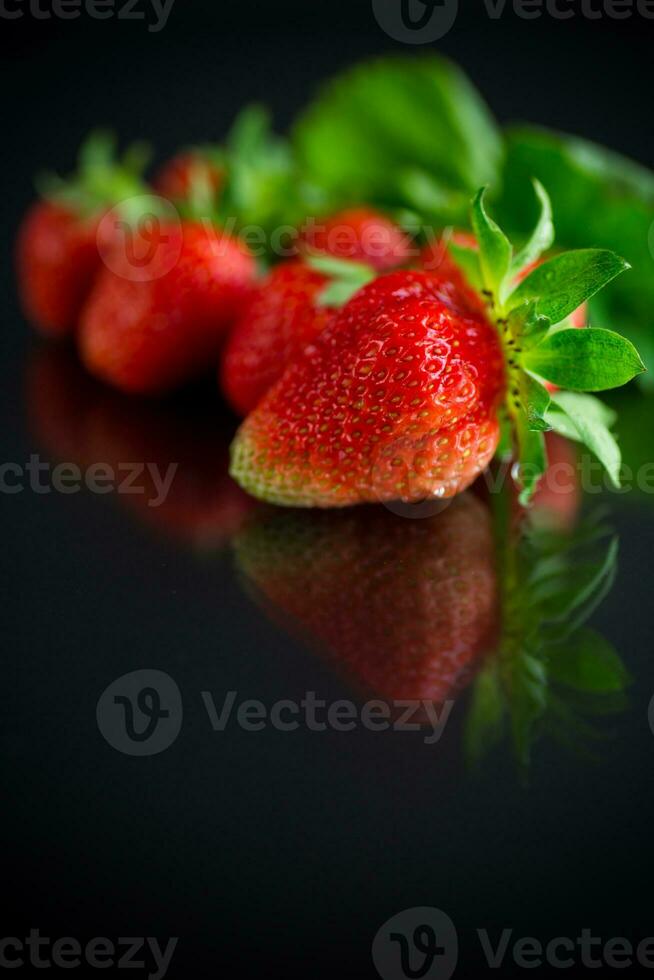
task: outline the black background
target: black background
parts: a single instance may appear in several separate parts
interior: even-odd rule
[[[1,497],[4,685],[1,727],[4,935],[25,936],[32,926],[48,936],[180,936],[169,976],[376,976],[369,957],[372,937],[385,919],[408,906],[433,905],[446,910],[458,928],[463,952],[458,975],[479,976],[474,928],[513,928],[515,936],[577,936],[585,925],[604,938],[654,935],[651,903],[642,901],[652,872],[651,779],[654,744],[646,711],[654,686],[649,588],[653,521],[652,510],[627,499],[612,502],[622,547],[618,583],[594,619],[620,650],[635,678],[630,709],[617,723],[601,764],[590,767],[548,744],[538,751],[529,786],[521,786],[508,753],[496,755],[475,779],[461,764],[459,714],[436,748],[411,735],[211,732],[198,692],[234,690],[267,703],[313,690],[328,700],[352,695],[345,684],[256,610],[236,579],[228,551],[197,556],[128,519],[111,498],[26,493]],[[66,172],[85,133],[100,122],[113,126],[124,140],[147,137],[163,158],[181,144],[220,138],[242,103],[266,100],[284,129],[319,81],[362,56],[402,49],[382,33],[367,2],[177,2],[164,31],[150,34],[142,21],[1,20],[3,125],[3,265],[7,276],[2,327],[2,458],[23,463],[37,448],[26,421],[24,375],[35,344],[19,314],[11,283],[11,239],[32,193],[32,174],[44,166]],[[654,21],[520,19],[509,12],[493,22],[477,4],[463,3],[456,26],[435,48],[462,64],[501,121],[528,120],[589,136],[652,166],[651,61]],[[124,757],[105,744],[95,725],[95,701],[113,678],[140,667],[158,667],[175,677],[185,698],[183,734],[167,752],[147,760]]]

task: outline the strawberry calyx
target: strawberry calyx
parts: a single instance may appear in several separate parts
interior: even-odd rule
[[[511,447],[516,461],[513,475],[520,487],[520,502],[526,505],[535,491],[548,463],[543,433],[552,430],[585,445],[597,456],[615,485],[620,486],[621,454],[611,427],[616,419],[613,413],[590,393],[622,386],[646,369],[633,344],[617,333],[592,326],[573,330],[567,320],[579,307],[630,266],[613,252],[601,249],[587,249],[561,253],[533,267],[555,238],[549,195],[538,181],[533,181],[541,212],[533,232],[522,248],[516,252],[504,232],[486,212],[483,187],[472,202],[471,219],[479,250],[455,246],[455,258],[461,262],[472,285],[479,290],[486,302],[488,315],[496,325],[504,353],[506,370],[506,394],[502,417],[507,430],[503,448]],[[544,385],[548,382],[560,390],[551,393]]]
[[[77,171],[65,179],[49,173],[37,177],[37,188],[44,199],[68,208],[84,218],[91,218],[108,208],[124,204],[126,221],[133,217],[133,204],[143,197],[152,198],[152,193],[142,176],[150,158],[150,151],[147,145],[141,142],[130,145],[119,158],[115,138],[109,131],[98,130],[91,133],[79,149]],[[148,206],[151,211],[151,199]]]
[[[307,265],[328,278],[329,281],[317,297],[317,306],[322,307],[330,307],[337,308],[346,304],[351,297],[368,283],[377,278],[379,274],[371,265],[354,260],[337,258],[327,255],[310,255],[305,260]]]

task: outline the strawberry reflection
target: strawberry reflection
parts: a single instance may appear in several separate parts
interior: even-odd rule
[[[272,618],[322,652],[360,694],[395,702],[407,699],[441,704],[466,691],[465,743],[470,761],[479,761],[496,742],[509,735],[520,766],[527,767],[534,743],[544,734],[584,750],[604,736],[592,719],[623,709],[628,676],[619,656],[603,636],[584,625],[612,585],[617,545],[602,521],[585,520],[575,528],[579,502],[578,488],[566,485],[563,493],[541,492],[529,513],[519,507],[514,489],[506,482],[502,491],[462,494],[439,514],[412,520],[381,507],[361,507],[336,512],[261,510],[235,539],[236,560],[250,590]]]
[[[237,563],[271,613],[318,644],[361,691],[391,700],[412,699],[441,702],[467,685],[481,659],[494,645],[497,628],[497,593],[492,526],[488,508],[471,494],[461,495],[439,515],[410,521],[381,507],[352,508],[341,511],[264,511],[236,540]]]
[[[228,449],[233,427],[212,392],[187,394],[163,403],[144,402],[113,392],[90,378],[69,349],[46,347],[38,349],[29,363],[26,385],[28,421],[35,441],[53,462],[74,462],[84,470],[98,463],[107,464],[117,476],[117,482],[124,482],[131,474],[132,485],[115,495],[142,522],[182,544],[203,549],[221,546],[237,531],[255,504],[228,476]],[[169,485],[162,489],[162,478],[173,476]]]

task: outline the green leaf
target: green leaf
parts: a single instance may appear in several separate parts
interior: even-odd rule
[[[597,249],[584,249],[564,253],[536,267],[525,280],[520,283],[511,295],[511,304],[516,305],[530,299],[537,299],[539,313],[555,324],[559,323],[622,272],[629,268],[628,263],[613,252]]]
[[[595,694],[604,694],[623,691],[630,681],[630,677],[618,653],[604,637],[591,629],[583,629],[574,634],[573,639],[566,644],[550,648],[548,671],[551,678],[557,682],[580,691]]]
[[[511,244],[499,227],[487,214],[484,205],[485,188],[481,188],[473,200],[471,214],[472,225],[479,247],[479,257],[484,287],[497,298],[501,300],[501,289],[510,269],[512,252]]]
[[[600,401],[592,396],[569,392],[558,392],[551,395],[553,404],[545,416],[553,430],[566,437],[585,444],[597,457],[606,469],[609,476],[616,487],[620,486],[621,452],[614,435],[610,432],[610,427],[615,421],[615,413]]]
[[[465,191],[454,190],[440,183],[430,174],[417,168],[402,170],[397,176],[396,185],[401,200],[421,215],[421,224],[428,218],[441,224],[452,222],[458,223],[468,207],[468,195]]]
[[[502,734],[505,706],[496,662],[491,661],[476,677],[472,691],[470,706],[466,716],[464,740],[466,757],[470,765],[478,765],[490,748],[500,740]]]
[[[591,322],[610,324],[635,342],[651,372],[640,379],[644,384],[654,385],[654,283],[652,251],[648,239],[654,215],[654,172],[603,147],[575,137],[532,127],[518,127],[507,131],[507,155],[500,212],[504,225],[513,233],[527,235],[534,217],[532,178],[538,177],[547,187],[556,217],[557,243],[561,248],[582,248],[591,243],[595,246],[610,249],[625,257],[632,266],[629,276],[616,279],[590,305]]]
[[[528,504],[537,488],[540,480],[546,470],[547,460],[543,432],[531,429],[526,416],[516,422],[518,446],[518,460],[515,474],[520,486],[519,502],[524,506]]]
[[[377,277],[377,272],[371,267],[363,263],[327,256],[311,255],[306,260],[309,265],[317,271],[329,277],[332,281],[326,285],[319,295],[317,301],[319,306],[339,307],[343,305],[357,292],[365,285]]]
[[[368,280],[375,277],[375,270],[367,264],[347,259],[342,259],[327,255],[310,255],[306,260],[307,264],[324,275],[349,281]]]
[[[37,180],[37,188],[42,196],[62,203],[85,215],[92,215],[109,207],[143,197],[152,198],[152,194],[142,177],[142,172],[148,163],[150,152],[146,144],[140,143],[128,147],[121,160],[116,154],[116,140],[111,132],[100,130],[91,133],[79,150],[77,172],[64,179],[54,175],[41,175]]]
[[[584,329],[564,329],[550,333],[539,345],[523,355],[523,363],[526,368],[556,385],[579,391],[599,391],[622,386],[645,369],[636,350],[631,342],[617,334],[603,329],[588,328]]]
[[[296,123],[292,139],[299,161],[308,176],[331,193],[353,201],[363,200],[410,205],[401,186],[404,173],[420,171],[429,176],[442,193],[463,192],[458,220],[465,219],[466,199],[484,183],[497,183],[502,152],[502,146],[497,127],[480,95],[456,66],[436,55],[388,57],[361,64],[327,83]]]
[[[552,209],[549,197],[540,181],[534,179],[533,183],[535,192],[540,205],[540,211],[537,223],[529,239],[522,249],[517,253],[513,260],[511,270],[513,275],[517,275],[524,269],[538,259],[543,252],[550,248],[554,240],[554,228],[552,216]]]
[[[520,383],[521,400],[526,414],[529,427],[532,431],[547,431],[550,427],[547,421],[547,412],[551,402],[550,393],[534,378],[525,372],[521,372]]]
[[[521,651],[512,664],[510,670],[511,723],[515,748],[518,759],[523,766],[527,766],[529,762],[535,726],[545,713],[548,702],[548,683],[547,672],[543,663],[535,656],[528,652]]]
[[[566,566],[562,576],[554,575],[549,579],[540,580],[533,592],[532,599],[534,603],[539,603],[542,616],[556,623],[564,623],[565,635],[570,635],[589,618],[591,614],[610,590],[614,582],[617,568],[618,544],[617,538],[612,538],[602,561],[592,561]]]

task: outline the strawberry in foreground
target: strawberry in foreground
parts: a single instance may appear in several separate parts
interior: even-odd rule
[[[231,333],[225,349],[221,369],[221,387],[228,401],[239,414],[246,416],[281,376],[284,370],[325,327],[341,303],[380,270],[400,264],[408,259],[410,246],[408,239],[400,228],[380,213],[369,210],[359,209],[335,215],[305,240],[311,240],[311,258],[286,262],[276,266],[259,285],[254,298]]]
[[[226,333],[248,299],[256,270],[254,259],[241,242],[205,224],[188,221],[157,225],[157,234],[145,261],[135,262],[127,248],[114,257],[111,268],[105,268],[96,283],[82,314],[79,340],[82,360],[92,374],[127,392],[146,394],[165,392],[200,374],[214,369]]]
[[[536,185],[542,213],[530,239],[517,254],[500,229],[486,214],[481,190],[472,205],[472,223],[479,249],[467,254],[466,276],[486,302],[485,313],[475,312],[451,284],[425,272],[394,272],[363,287],[340,311],[328,327],[288,369],[242,426],[232,448],[232,474],[251,494],[279,505],[328,507],[400,499],[411,502],[454,495],[467,487],[491,461],[504,430],[503,450],[514,448],[522,503],[529,501],[547,465],[544,431],[552,430],[583,443],[597,455],[615,482],[619,481],[620,455],[604,405],[585,393],[620,386],[644,369],[632,343],[606,329],[569,329],[564,322],[581,304],[629,266],[611,252],[591,249],[565,253],[543,263],[521,280],[521,273],[552,245],[553,227],[547,195]],[[548,392],[543,383],[547,382],[572,391]]]
[[[418,699],[440,703],[467,685],[483,655],[493,648],[498,626],[498,598],[492,527],[488,508],[470,494],[464,494],[442,513],[420,521],[408,521],[380,507],[337,512],[266,511],[235,538],[238,565],[274,617],[302,632],[351,678],[362,692],[390,699]]]
[[[106,210],[124,199],[146,193],[139,175],[145,161],[141,147],[133,147],[119,163],[114,159],[114,142],[104,133],[91,136],[81,149],[78,173],[66,181],[50,178],[45,181],[43,198],[34,204],[24,219],[18,234],[16,258],[20,296],[25,315],[41,333],[57,337],[69,334],[75,329],[82,306],[103,263],[97,240],[101,218]]]

